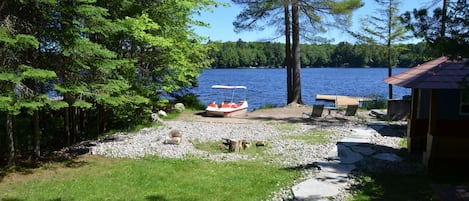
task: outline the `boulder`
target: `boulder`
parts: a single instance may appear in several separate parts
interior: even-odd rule
[[[157,113],[153,113],[152,112],[151,117],[152,122],[163,122],[163,121],[159,116]]]
[[[171,137],[173,138],[169,138],[164,141],[163,144],[168,144],[179,145],[181,143],[182,139],[181,137]]]
[[[158,113],[159,116],[167,117],[167,113],[163,110],[159,110]]]
[[[183,103],[177,103],[174,105],[174,109],[178,112],[181,112],[185,110],[185,107]]]
[[[176,129],[174,129],[170,131],[169,134],[170,137],[182,137],[182,133],[178,130]]]

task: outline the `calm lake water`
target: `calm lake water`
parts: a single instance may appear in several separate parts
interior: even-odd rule
[[[222,92],[210,90],[212,85],[242,85],[247,87],[247,97],[250,111],[268,104],[279,106],[284,106],[287,104],[286,91],[286,69],[270,69],[257,68],[253,69],[209,69],[202,72],[199,78],[199,87],[191,89],[205,105],[213,101],[219,101],[221,98],[216,96],[217,92]],[[316,94],[356,96],[367,97],[377,97],[387,99],[388,95],[388,85],[383,81],[387,76],[387,68],[303,68],[301,72],[302,96],[303,101],[306,105],[310,105],[318,103],[331,104],[331,103],[315,100]],[[410,95],[411,90],[393,85],[393,99],[400,99],[405,95]],[[406,70],[406,68],[394,68],[392,74],[396,74]],[[236,95],[243,95],[242,91],[237,91]]]

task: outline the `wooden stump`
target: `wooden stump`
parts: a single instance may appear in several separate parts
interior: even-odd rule
[[[242,140],[242,147],[243,149],[247,149],[251,147],[252,144],[251,141],[246,140]]]
[[[230,139],[229,142],[229,151],[232,152],[239,152],[243,149],[243,145],[242,140],[240,140]]]

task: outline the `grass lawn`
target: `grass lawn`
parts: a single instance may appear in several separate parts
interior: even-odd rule
[[[152,157],[137,160],[125,159],[116,159],[93,156],[87,156],[75,161],[66,163],[52,163],[25,173],[12,173],[0,180],[0,200],[119,200],[179,200],[183,201],[202,200],[265,200],[281,188],[289,185],[299,176],[298,172],[260,163],[246,162],[215,162],[204,160],[197,160],[163,159]]]

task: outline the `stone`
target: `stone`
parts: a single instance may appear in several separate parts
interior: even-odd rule
[[[182,139],[183,138],[178,137],[175,137],[167,139],[162,143],[164,144],[168,144],[179,145],[181,143]]]
[[[167,113],[163,110],[159,110],[158,113],[159,116],[167,117]]]
[[[379,154],[373,155],[373,159],[374,158],[387,161],[396,162],[402,161],[402,158],[396,155],[397,154],[389,153],[381,153]]]
[[[375,153],[375,150],[369,147],[359,146],[350,146],[350,148],[354,151],[364,155],[369,156]]]
[[[185,107],[183,103],[177,103],[174,105],[174,109],[177,111],[175,112],[181,112],[185,110]]]
[[[159,116],[157,113],[153,113],[152,112],[151,117],[152,122],[163,122],[163,121]]]
[[[338,144],[337,146],[338,150],[338,155],[340,158],[340,162],[343,163],[349,164],[351,163],[355,163],[363,159],[363,156],[360,154],[353,151],[348,147],[342,144]]]
[[[326,182],[320,181],[316,179],[309,179],[296,185],[292,187],[292,191],[295,198],[295,199],[302,200],[315,200],[323,198],[331,197],[335,196],[340,193],[338,186]]]
[[[170,131],[169,134],[170,137],[182,137],[182,132],[181,134],[180,130],[176,129],[174,129]]]

